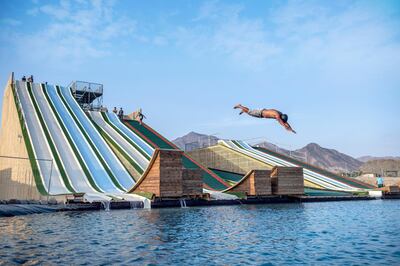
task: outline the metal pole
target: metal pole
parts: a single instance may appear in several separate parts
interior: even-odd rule
[[[48,186],[48,192],[47,199],[47,203],[49,203],[50,190],[51,186],[52,171],[53,169],[52,170],[53,166],[53,160],[51,160],[51,164],[50,175]]]

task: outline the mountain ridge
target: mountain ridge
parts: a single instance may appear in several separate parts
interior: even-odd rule
[[[293,157],[299,160],[333,172],[338,173],[358,171],[363,164],[363,162],[349,155],[345,154],[333,149],[323,147],[313,141],[302,148],[291,151],[269,142],[264,141],[253,146],[263,147],[282,154]],[[183,150],[190,151],[195,149],[202,148],[217,144],[219,138],[205,134],[198,133],[193,131],[172,141],[176,145]]]

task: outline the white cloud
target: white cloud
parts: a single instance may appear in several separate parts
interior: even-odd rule
[[[266,30],[264,28],[262,20],[256,19],[250,19],[242,17],[241,13],[244,7],[236,5],[222,5],[215,1],[211,2],[206,2],[200,9],[199,13],[193,21],[197,25],[194,27],[179,27],[175,35],[178,45],[183,46],[195,54],[201,54],[214,53],[225,56],[234,62],[250,68],[256,68],[260,66],[272,56],[280,52],[280,48],[270,40]]]
[[[133,33],[136,28],[136,22],[133,20],[124,16],[117,16],[114,11],[113,1],[89,1],[81,0],[73,2],[62,0],[57,4],[38,6],[27,11],[31,15],[43,14],[49,17],[49,23],[42,30],[26,35],[22,36],[23,41],[20,47],[21,53],[31,52],[31,56],[39,60],[52,60],[57,61],[67,59],[69,64],[78,63],[89,58],[97,58],[110,55],[110,48],[114,39],[123,38]]]
[[[260,68],[267,65],[269,61],[278,60],[287,60],[287,65],[297,65],[311,63],[326,65],[338,65],[338,63],[359,64],[361,60],[371,60],[378,57],[382,58],[400,48],[399,42],[393,41],[399,34],[400,25],[390,25],[385,15],[370,7],[366,8],[359,2],[330,5],[325,5],[307,1],[291,1],[282,3],[266,12],[264,16],[254,17],[246,17],[246,10],[240,6],[223,4],[216,1],[203,3],[193,21],[193,26],[179,27],[174,35],[178,45],[190,51],[192,55],[222,55],[228,60],[251,69]]]

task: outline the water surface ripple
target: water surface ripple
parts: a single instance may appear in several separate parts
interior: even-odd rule
[[[389,201],[376,200],[372,201],[261,205],[253,205],[142,210],[119,210],[107,212],[70,212],[46,214],[39,214],[0,219],[0,264],[68,264],[98,265],[115,264],[152,264],[163,265],[168,264],[223,265],[253,264],[257,265],[304,264],[334,265],[357,264],[373,264],[400,265],[400,201]]]

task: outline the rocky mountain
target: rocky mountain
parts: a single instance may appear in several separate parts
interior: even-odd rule
[[[361,171],[365,173],[370,173],[381,174],[385,176],[390,175],[392,175],[397,176],[400,171],[400,160],[392,159],[377,159],[375,160],[370,160],[363,164],[360,168]],[[385,172],[390,172],[392,173],[387,173]]]
[[[387,156],[381,157],[367,156],[363,156],[356,159],[362,162],[366,162],[376,160],[400,160],[400,157],[398,156]]]
[[[196,149],[211,146],[217,144],[219,138],[212,136],[204,134],[193,132],[188,133],[188,134],[171,141],[181,149],[186,151],[190,151]]]
[[[315,143],[311,143],[300,149],[292,151],[282,148],[274,144],[267,142],[263,142],[255,145],[255,146],[264,147],[271,150],[287,155],[330,171],[339,173],[357,171],[364,163],[348,155],[341,153],[336,150],[322,147]],[[190,132],[189,134],[178,138],[173,141],[177,146],[184,150],[188,151],[217,144],[218,138],[216,137],[194,132]]]
[[[270,143],[266,141],[259,143],[254,146],[265,148],[270,150],[275,151],[279,153],[290,155],[290,151],[286,149],[282,148],[277,145]]]
[[[360,161],[348,155],[341,153],[336,150],[322,147],[315,143],[311,143],[300,149],[296,150],[296,152],[304,154],[307,162],[311,164],[330,171],[338,173],[344,172],[348,172],[357,171],[363,163]]]

